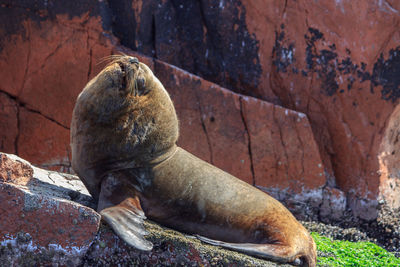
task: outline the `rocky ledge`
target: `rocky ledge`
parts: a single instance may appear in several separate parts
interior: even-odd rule
[[[176,265],[189,266],[274,266],[278,264],[202,243],[194,237],[163,227],[151,221],[145,221],[145,227],[150,234],[145,237],[155,245],[151,252],[142,252],[130,247],[122,240],[105,224],[101,222],[101,217],[95,210],[95,203],[78,176],[41,169],[14,155],[0,152],[0,217],[0,262],[5,266],[119,266],[143,266],[147,265],[164,266]],[[302,222],[309,231],[317,232],[334,239],[354,241],[370,241],[381,245],[399,257],[399,218],[390,212],[382,212],[375,224],[359,224],[356,228],[354,224],[343,221],[343,225],[332,226],[316,222]]]
[[[0,260],[5,266],[40,266],[44,265],[67,266],[141,265],[172,265],[195,266],[273,266],[277,264],[202,243],[195,238],[160,226],[147,220],[144,227],[150,232],[146,238],[154,243],[154,249],[150,252],[142,252],[130,247],[117,236],[113,232],[107,225],[101,222],[101,216],[94,210],[95,204],[93,200],[79,178],[73,175],[49,171],[35,167],[28,162],[14,155],[0,153],[0,201],[2,205],[0,209]]]

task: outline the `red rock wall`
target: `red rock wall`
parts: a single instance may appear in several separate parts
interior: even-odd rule
[[[389,187],[387,183],[398,184],[399,175],[392,167],[392,172],[385,174],[384,171],[391,160],[380,160],[382,153],[396,153],[393,143],[383,149],[382,142],[392,129],[387,123],[391,120],[398,121],[393,112],[398,103],[400,48],[399,16],[400,4],[396,1],[337,1],[323,2],[301,1],[288,1],[275,9],[262,9],[268,5],[247,1],[248,16],[253,17],[248,23],[250,31],[260,38],[260,50],[266,57],[270,57],[272,44],[272,61],[260,61],[265,71],[263,77],[268,77],[262,84],[270,85],[263,90],[273,92],[283,106],[308,114],[328,175],[333,175],[334,185],[346,194],[349,200],[348,204],[358,215],[368,217],[374,212],[377,202],[372,201],[380,197],[385,199],[390,206],[398,207],[399,186]],[[260,28],[257,22],[264,17],[271,18],[270,29]],[[271,28],[274,32],[273,44],[270,40],[263,40]]]
[[[70,168],[69,149],[69,122],[76,97],[88,80],[102,68],[101,58],[122,50],[131,54],[133,49],[149,57],[139,57],[150,65],[172,96],[181,122],[180,145],[202,158],[250,183],[268,190],[294,210],[302,210],[306,206],[322,217],[340,218],[347,207],[356,215],[369,220],[377,216],[378,200],[384,199],[389,206],[400,207],[397,150],[398,122],[397,115],[400,65],[399,4],[394,1],[284,1],[233,0],[229,1],[121,1],[107,3],[87,0],[79,3],[6,1],[0,8],[2,27],[0,33],[0,150],[17,154],[41,166],[66,170]],[[230,92],[224,88],[256,98],[247,97]]]

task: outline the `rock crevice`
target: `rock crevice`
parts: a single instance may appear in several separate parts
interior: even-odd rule
[[[247,135],[248,143],[248,151],[250,162],[250,166],[252,177],[252,184],[255,185],[255,177],[253,161],[252,148],[251,137],[246,120],[243,104],[243,97],[239,97],[240,105],[240,113],[245,130],[245,134]]]

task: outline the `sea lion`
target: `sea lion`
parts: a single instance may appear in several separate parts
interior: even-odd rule
[[[72,166],[94,198],[98,200],[98,211],[120,237],[132,246],[145,251],[152,249],[152,244],[142,237],[147,234],[142,224],[145,216],[161,224],[186,233],[198,235],[199,239],[208,243],[228,248],[266,259],[306,266],[316,266],[316,245],[307,231],[281,203],[258,189],[198,158],[176,145],[178,137],[178,121],[174,106],[166,90],[148,67],[136,58],[128,56],[118,56],[110,63],[94,78],[88,83],[78,97],[73,113],[71,129]]]

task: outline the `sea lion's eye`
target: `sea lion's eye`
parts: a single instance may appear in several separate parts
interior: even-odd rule
[[[138,78],[137,81],[138,85],[138,89],[140,90],[144,90],[145,84],[145,79],[143,78]]]
[[[142,95],[146,94],[148,90],[146,88],[145,82],[145,78],[143,77],[139,77],[136,79],[135,86],[136,84],[136,89],[138,93],[138,95]]]
[[[125,75],[125,65],[123,63],[119,62],[118,63],[118,64],[121,70],[121,72],[123,75],[124,77]]]

